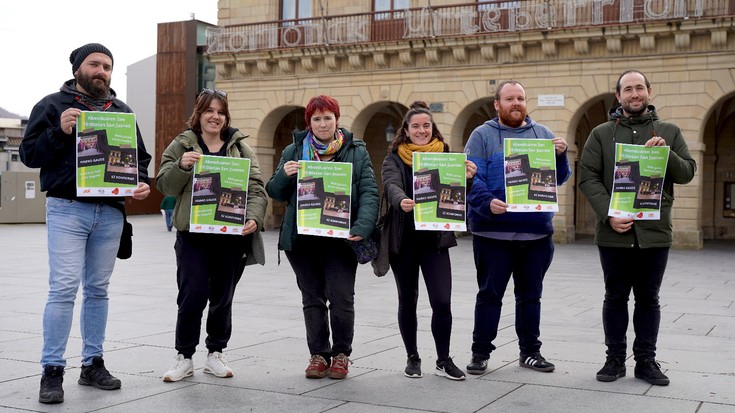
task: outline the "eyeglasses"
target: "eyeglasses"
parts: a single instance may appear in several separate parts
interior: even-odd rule
[[[227,98],[227,93],[221,90],[215,89],[205,88],[200,92],[200,96],[202,95],[206,95],[215,94],[223,98]]]

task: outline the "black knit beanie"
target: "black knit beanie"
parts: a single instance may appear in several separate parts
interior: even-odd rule
[[[87,56],[95,52],[102,53],[110,57],[114,64],[114,60],[112,54],[106,47],[101,44],[97,43],[89,43],[78,48],[72,51],[70,55],[69,59],[72,64],[72,73],[75,73]]]

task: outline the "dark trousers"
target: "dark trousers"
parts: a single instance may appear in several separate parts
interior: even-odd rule
[[[209,307],[206,326],[207,337],[205,343],[210,352],[221,351],[227,346],[232,331],[231,312],[236,285],[244,269],[242,259],[249,237],[182,232],[178,231],[174,248],[177,260],[177,280],[179,291],[177,299],[178,311],[176,329],[176,350],[189,359],[195,352],[200,338],[201,322],[203,311],[209,301]]]
[[[633,354],[636,361],[655,357],[657,339],[660,323],[659,293],[668,258],[669,248],[619,248],[598,246],[604,278],[605,292],[602,315],[608,357],[624,360],[626,356],[626,333],[629,321],[628,300],[632,289],[635,301],[633,319],[635,338],[633,345]]]
[[[354,291],[357,263],[354,253],[346,241],[342,239],[300,235],[296,240],[291,251],[284,251],[295,273],[298,286],[301,292],[308,347],[311,355],[321,355],[328,360],[334,355],[341,353],[350,356],[354,332]],[[333,344],[330,347],[330,324]]]
[[[452,278],[450,259],[448,249],[412,248],[402,248],[401,254],[390,254],[390,264],[394,274],[398,293],[398,321],[401,334],[408,355],[418,354],[417,345],[417,306],[419,290],[419,268],[423,275],[432,311],[431,330],[435,343],[438,359],[442,360],[449,357],[450,340],[452,325],[451,300]]]
[[[510,241],[498,240],[477,236],[473,236],[473,248],[479,291],[476,297],[472,352],[481,356],[488,356],[496,347],[491,343],[497,336],[503,297],[511,275],[514,281],[515,307],[515,328],[519,341],[520,354],[527,355],[538,352],[541,346],[540,335],[540,314],[543,280],[553,258],[554,247],[551,235],[540,239],[529,241]]]

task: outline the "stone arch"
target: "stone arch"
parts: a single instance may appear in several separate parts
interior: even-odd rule
[[[702,177],[702,194],[701,217],[703,239],[735,239],[735,90],[725,95],[715,102],[703,119],[701,140],[704,145],[704,150],[702,163],[699,167],[699,173]]]
[[[265,160],[260,160],[260,164],[271,163],[272,166],[271,171],[275,171],[278,165],[283,149],[289,144],[293,142],[293,135],[294,131],[303,130],[307,127],[304,118],[305,108],[300,106],[292,105],[285,105],[276,108],[266,115],[260,125],[261,127],[257,136],[262,137],[265,142],[271,143],[273,150],[272,158],[269,163]],[[275,228],[279,227],[286,208],[286,202],[271,200],[269,204],[270,213],[267,216],[266,226],[270,228]],[[270,177],[263,176],[264,180]]]
[[[354,119],[351,131],[358,138],[364,140],[368,149],[379,185],[382,191],[381,169],[382,163],[385,157],[389,143],[386,139],[386,130],[390,125],[396,133],[401,126],[404,115],[409,109],[403,104],[392,101],[379,101],[370,104],[361,110]]]
[[[576,151],[571,159],[574,182],[574,218],[575,238],[593,237],[595,229],[595,214],[584,195],[578,190],[579,170],[579,159],[587,138],[594,127],[607,121],[609,110],[617,103],[614,93],[603,93],[590,98],[577,109],[569,123],[569,130],[566,136],[573,137],[573,141],[569,138],[570,150]]]
[[[483,123],[495,117],[497,113],[494,108],[493,104],[494,96],[487,96],[476,100],[466,105],[459,113],[452,127],[451,134],[452,137],[461,137],[461,142],[462,148],[451,148],[454,152],[464,148],[472,131]]]

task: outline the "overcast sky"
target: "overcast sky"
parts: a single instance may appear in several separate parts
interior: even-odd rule
[[[217,0],[139,0],[117,1],[41,0],[24,0],[20,1],[2,1],[0,7],[0,106],[10,112],[28,117],[34,105],[46,95],[58,91],[63,82],[73,77],[69,57],[72,50],[86,43],[101,43],[111,50],[114,58],[114,64],[111,87],[124,102],[127,94],[126,67],[157,53],[157,23],[187,20],[194,14],[197,20],[217,25]]]

